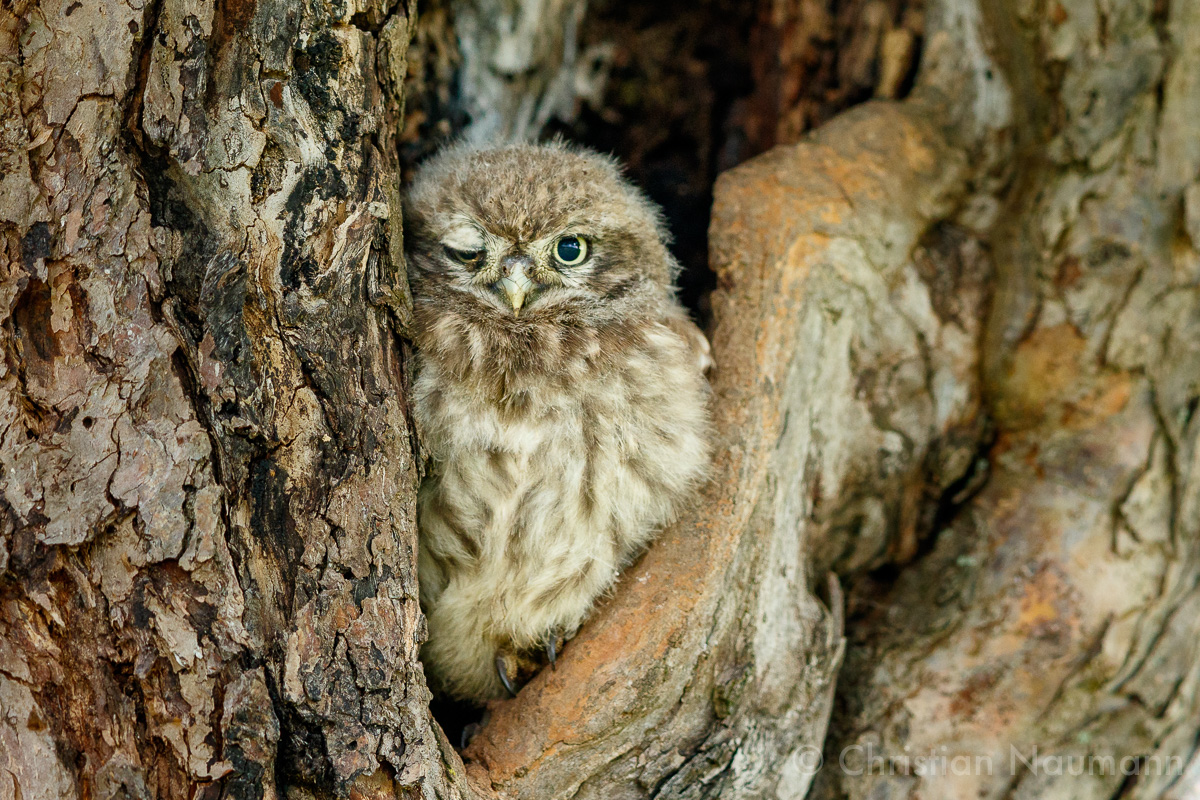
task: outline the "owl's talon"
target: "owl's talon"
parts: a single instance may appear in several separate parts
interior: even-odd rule
[[[459,750],[465,750],[472,740],[482,729],[483,725],[479,722],[475,722],[465,725],[460,736],[460,745]]]
[[[518,692],[508,674],[506,659],[502,654],[495,657],[495,665],[498,677],[506,690],[512,698],[516,696]]]
[[[560,629],[551,634],[547,639],[544,646],[544,651],[548,661],[552,669],[556,669],[557,658],[569,637],[567,631]]]

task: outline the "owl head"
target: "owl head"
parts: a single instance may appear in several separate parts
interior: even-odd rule
[[[601,324],[669,301],[677,265],[667,249],[668,238],[658,209],[625,179],[614,160],[584,149],[559,142],[544,144],[518,144],[486,149],[460,143],[441,152],[421,166],[404,200],[406,251],[417,304],[468,313],[475,321],[506,328],[554,321]]]

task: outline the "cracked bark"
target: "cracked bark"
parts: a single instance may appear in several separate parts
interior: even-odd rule
[[[209,3],[204,0],[14,0],[0,10],[0,712],[0,798],[331,797],[1187,797],[1200,785],[1197,407],[1200,403],[1200,90],[1200,11],[1187,4],[930,0],[924,21],[894,28],[924,44],[916,88],[906,101],[867,103],[723,175],[716,186],[710,257],[719,285],[712,298],[719,461],[705,496],[630,572],[557,664],[493,714],[460,760],[432,719],[416,652],[424,632],[415,593],[413,497],[422,456],[406,407],[408,311],[396,190],[411,7],[386,0]],[[466,41],[480,67],[495,47],[528,57],[519,87],[467,69],[463,99],[516,93],[476,109],[480,130],[529,131],[558,109],[579,3],[549,3],[541,49],[513,50],[523,26]],[[1010,767],[1010,748],[1044,759],[1085,755],[1177,759],[1178,773],[1079,775]],[[904,759],[926,754],[991,758],[990,773],[918,775]],[[870,749],[889,769],[874,775],[838,760]],[[870,53],[856,51],[845,73],[871,86]],[[809,19],[817,6],[776,4],[774,20]],[[811,114],[799,107],[770,109],[774,121]],[[756,103],[794,102],[789,92],[764,91]]]

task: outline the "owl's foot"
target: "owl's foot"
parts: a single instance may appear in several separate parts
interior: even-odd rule
[[[508,663],[516,661],[510,654],[502,653],[498,653],[495,658],[495,665],[498,676],[502,684],[511,697],[515,697],[517,693],[517,689],[514,685],[510,673],[515,676],[516,672],[516,667],[515,663]]]
[[[557,656],[565,643],[566,637],[561,632],[550,636],[547,640],[545,646],[545,653],[552,669],[556,669]]]
[[[501,683],[510,696],[515,696],[520,687],[548,662],[554,669],[558,657],[568,637],[565,632],[556,632],[549,635],[544,644],[545,661],[541,660],[536,650],[522,651],[503,649],[497,650],[494,661],[496,673]]]
[[[510,696],[516,696],[517,692],[538,670],[543,665],[535,658],[531,658],[530,654],[503,649],[499,649],[496,654],[494,661],[497,675],[501,683]]]
[[[473,738],[482,730],[483,726],[482,722],[473,722],[464,726],[460,736],[460,745],[459,750],[465,750],[468,746]]]

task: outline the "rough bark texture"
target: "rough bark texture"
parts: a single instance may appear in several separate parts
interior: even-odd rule
[[[399,146],[422,128],[402,122],[407,40],[416,28],[423,67],[444,75],[462,54],[431,55],[454,29],[437,6],[416,27],[413,8],[390,1],[15,0],[0,16],[0,798],[320,797],[723,798],[783,797],[1190,797],[1200,790],[1200,474],[1195,470],[1200,431],[1200,13],[1194,3],[952,0],[871,5],[869,43],[843,46],[847,93],[903,94],[887,31],[907,30],[924,48],[911,98],[868,103],[723,175],[716,185],[711,240],[715,410],[720,448],[715,477],[694,511],[665,533],[560,658],[511,701],[497,703],[461,761],[430,716],[420,663],[413,499],[423,457],[405,405],[408,309],[398,208]],[[581,3],[504,4],[507,23],[487,27],[490,4],[468,10],[459,97],[425,102],[423,114],[476,98],[475,122],[512,134],[539,128],[562,97]],[[760,76],[756,107],[770,107],[774,139],[796,134],[784,121],[812,116],[813,95],[775,89]],[[1142,775],[1054,773],[1055,756],[1141,757]],[[814,42],[802,23],[825,4],[770,4],[780,41]],[[953,772],[954,755],[987,756],[993,768]],[[945,757],[945,772],[916,770],[913,757]],[[800,43],[775,64],[809,65]],[[1034,747],[1045,768],[1010,767]],[[562,36],[527,41],[539,24]]]
[[[600,90],[610,44],[604,43],[581,53],[580,28],[588,4],[584,0],[426,0],[414,30],[413,67],[408,87],[417,112],[410,118],[407,133],[402,138],[408,160],[415,160],[435,149],[453,136],[480,143],[515,141],[537,138],[552,119],[569,120],[576,115],[578,100]]]
[[[404,400],[404,357],[386,308],[406,323],[394,149],[412,6],[168,1],[151,4],[48,2],[4,7],[2,31],[5,170],[2,197],[4,346],[2,424],[4,516],[0,624],[0,797],[108,797],[275,796],[280,783],[340,792],[384,766],[411,786],[438,758],[417,651],[423,633],[414,571],[416,450]]]
[[[1016,122],[1016,176],[989,230],[998,278],[985,349],[987,393],[998,433],[987,487],[940,532],[932,552],[889,587],[862,586],[863,611],[840,682],[840,711],[827,755],[857,746],[850,771],[864,770],[867,747],[884,762],[874,775],[827,772],[819,797],[1183,798],[1200,791],[1200,570],[1200,414],[1200,262],[1197,206],[1200,171],[1200,8],[1193,3],[1123,3],[1104,10],[1089,2],[1062,2],[1048,7],[992,4],[988,17],[1022,108]],[[987,757],[992,768],[916,775],[905,757]]]

